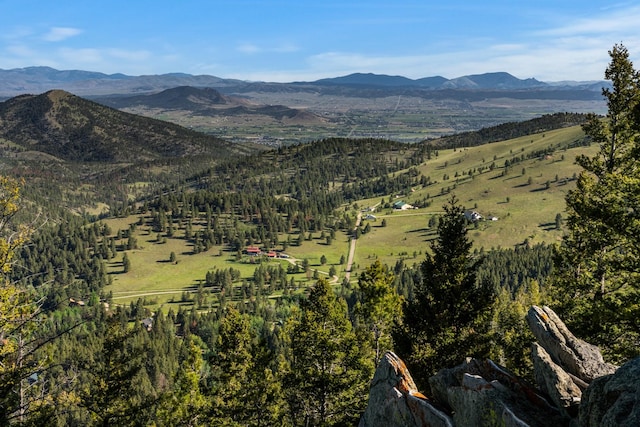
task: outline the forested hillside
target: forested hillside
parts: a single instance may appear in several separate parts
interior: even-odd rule
[[[200,425],[259,426],[356,425],[365,407],[373,370],[385,350],[395,350],[407,361],[424,393],[429,396],[428,375],[471,356],[488,358],[529,380],[534,374],[526,350],[532,341],[523,316],[530,305],[545,303],[559,308],[572,327],[603,347],[606,357],[618,362],[638,355],[637,221],[634,215],[640,179],[635,171],[640,81],[624,47],[615,45],[607,75],[614,88],[605,92],[611,113],[606,121],[596,116],[556,115],[519,126],[511,124],[465,138],[469,146],[519,134],[498,151],[474,151],[458,145],[447,152],[432,140],[410,145],[387,140],[332,138],[236,158],[222,143],[219,159],[188,164],[178,178],[166,177],[161,184],[146,189],[136,178],[152,179],[151,171],[102,170],[100,180],[122,180],[102,217],[62,208],[42,221],[47,209],[35,198],[21,197],[26,183],[10,177],[0,179],[0,269],[4,278],[0,290],[0,425]],[[553,200],[565,195],[567,212],[533,227],[538,235],[527,234],[515,245],[476,246],[473,239],[492,239],[498,218],[479,221],[470,203],[482,205],[498,191],[503,191],[493,203],[514,217],[534,214],[518,212],[518,198],[543,201],[555,213]],[[38,123],[47,128],[59,126],[46,99],[39,100],[36,124],[24,133],[10,123],[11,144],[37,146]],[[580,149],[579,173],[562,157]],[[210,150],[204,138],[190,143],[187,153]],[[28,107],[5,110],[2,120],[27,114]],[[361,253],[354,263],[344,247],[357,244]],[[34,209],[33,222],[22,221],[18,209]],[[172,277],[169,288],[153,288],[164,276]],[[558,128],[584,120],[583,130]],[[174,150],[151,145],[164,157]],[[422,224],[406,232],[403,221]],[[506,232],[522,234],[523,224]],[[406,210],[407,199],[418,209]],[[540,236],[552,236],[547,242],[539,243]],[[435,209],[426,216],[419,209]],[[555,180],[545,178],[553,169]]]
[[[545,115],[538,118],[522,122],[514,122],[506,123],[472,132],[465,132],[440,138],[433,144],[441,148],[470,147],[505,140],[547,131],[564,127],[581,125],[587,121],[588,115],[584,114],[568,113],[556,113],[558,114]]]

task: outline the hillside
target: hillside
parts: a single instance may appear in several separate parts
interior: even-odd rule
[[[39,210],[46,212],[48,218],[55,219],[68,212],[101,214],[122,206],[131,198],[146,196],[183,180],[187,177],[226,159],[263,151],[265,147],[244,143],[233,143],[167,122],[127,113],[60,91],[52,91],[39,95],[25,95],[8,100],[0,104],[0,167],[5,175],[24,179],[23,195],[38,208],[25,211],[37,216]]]
[[[558,113],[547,115],[521,122],[509,122],[490,127],[483,128],[476,131],[464,132],[442,137],[431,141],[434,146],[445,148],[469,147],[511,139],[543,132],[551,130],[581,125],[587,121],[588,115],[575,113]]]
[[[218,91],[212,88],[199,88],[188,86],[180,86],[173,88],[164,90],[160,92],[151,94],[127,96],[116,96],[96,98],[95,100],[101,103],[117,109],[129,108],[139,106],[145,106],[150,108],[175,109],[198,111],[210,109],[219,106],[234,107],[240,105],[245,105],[249,104],[246,100],[236,97],[225,96]]]
[[[199,88],[187,86],[182,86],[165,90],[154,94],[130,96],[115,96],[95,98],[95,100],[105,105],[125,111],[134,112],[152,117],[169,115],[176,117],[183,112],[192,118],[197,117],[209,118],[214,117],[237,117],[238,121],[249,120],[246,116],[263,116],[267,120],[271,119],[281,123],[286,122],[295,122],[299,124],[317,124],[323,122],[323,119],[312,113],[299,109],[290,108],[283,105],[264,105],[253,103],[244,98],[235,96],[225,95],[212,88]]]
[[[111,230],[126,230],[135,224],[139,249],[127,252],[132,266],[132,273],[117,274],[122,267],[117,259],[108,265],[114,281],[111,289],[119,302],[127,302],[146,294],[159,303],[176,299],[193,287],[213,269],[233,268],[250,278],[256,261],[242,253],[245,247],[254,246],[286,253],[291,258],[267,261],[272,265],[287,269],[291,262],[305,260],[324,277],[334,268],[340,281],[345,278],[348,246],[358,214],[362,217],[351,275],[353,281],[362,269],[377,259],[388,265],[404,262],[409,265],[420,260],[436,233],[433,223],[442,212],[442,205],[454,193],[463,205],[478,212],[483,219],[474,224],[470,234],[476,249],[517,248],[557,242],[563,232],[561,225],[567,191],[574,187],[574,176],[580,170],[573,160],[577,155],[592,152],[579,126],[561,127],[561,116],[556,123],[561,128],[463,149],[437,149],[429,142],[409,145],[380,140],[328,139],[222,163],[194,177],[189,186],[148,201],[149,211],[131,210],[131,216],[105,220]],[[171,251],[181,256],[179,266],[164,262]],[[416,209],[401,210],[393,208],[396,202],[408,203]],[[306,284],[310,275],[298,270],[295,279]],[[535,122],[523,124],[524,129],[536,127]],[[498,130],[487,129],[485,133],[496,134]]]
[[[128,114],[73,95],[63,91],[51,91],[40,95],[23,95],[0,103],[0,137],[21,147],[25,150],[43,152],[68,161],[95,162],[136,162],[168,158],[176,158],[204,154],[214,154],[221,159],[246,150],[241,147],[211,136],[201,134],[170,123]]]

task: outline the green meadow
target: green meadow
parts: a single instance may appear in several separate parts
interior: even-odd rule
[[[377,259],[392,266],[399,258],[410,264],[421,262],[436,232],[436,226],[429,226],[430,219],[441,214],[443,205],[454,194],[462,205],[479,213],[484,218],[470,227],[469,235],[476,247],[485,249],[514,247],[518,245],[559,242],[563,232],[555,220],[565,216],[565,194],[575,186],[575,176],[581,171],[574,161],[578,154],[594,155],[597,146],[568,148],[584,136],[578,126],[515,139],[469,148],[440,150],[418,168],[421,173],[430,178],[430,185],[415,188],[408,194],[390,194],[380,198],[361,200],[342,208],[355,217],[360,212],[363,218],[361,228],[369,224],[369,232],[360,235],[357,244],[351,281],[357,280],[357,273]],[[294,280],[303,285],[313,283],[312,273],[315,269],[322,278],[333,265],[341,283],[346,265],[340,263],[341,256],[347,260],[350,237],[344,232],[337,232],[330,245],[319,231],[305,236],[300,245],[294,243],[287,248],[288,259],[260,259],[243,256],[239,259],[225,247],[214,246],[205,252],[194,254],[192,246],[184,237],[184,229],[178,228],[172,237],[161,238],[147,225],[137,226],[134,232],[138,248],[126,251],[131,267],[127,273],[123,272],[122,251],[107,264],[113,283],[106,290],[113,292],[115,303],[128,303],[143,296],[155,306],[173,302],[179,304],[183,292],[193,292],[203,283],[208,271],[231,268],[240,271],[243,279],[252,277],[258,262],[281,263],[285,269],[293,262],[300,264],[306,259],[310,267],[309,272],[293,274]],[[124,218],[105,220],[114,232],[127,229],[140,221],[140,214]],[[403,201],[411,205],[429,205],[419,209],[395,210],[391,207],[394,201]],[[298,233],[289,236],[293,242],[298,241]],[[176,256],[176,262],[169,262],[172,251]],[[289,238],[286,234],[278,237],[281,242]],[[324,266],[320,261],[323,255],[327,259]],[[364,219],[367,214],[376,218]],[[370,206],[374,211],[364,212]]]

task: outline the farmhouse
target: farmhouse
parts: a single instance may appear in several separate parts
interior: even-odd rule
[[[262,254],[261,248],[253,246],[250,246],[245,249],[245,253],[250,256],[258,256]]]
[[[469,221],[474,222],[476,222],[482,219],[483,217],[479,213],[475,211],[467,210],[464,214],[466,219]]]
[[[405,210],[411,209],[415,208],[411,205],[403,201],[398,201],[393,203],[393,209],[398,210]]]
[[[142,326],[148,331],[151,331],[153,327],[153,318],[149,317],[148,318],[142,319],[141,322]]]

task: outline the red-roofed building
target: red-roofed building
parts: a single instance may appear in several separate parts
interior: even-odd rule
[[[260,248],[258,247],[252,246],[245,248],[245,253],[250,256],[258,256],[262,254],[262,252]]]

